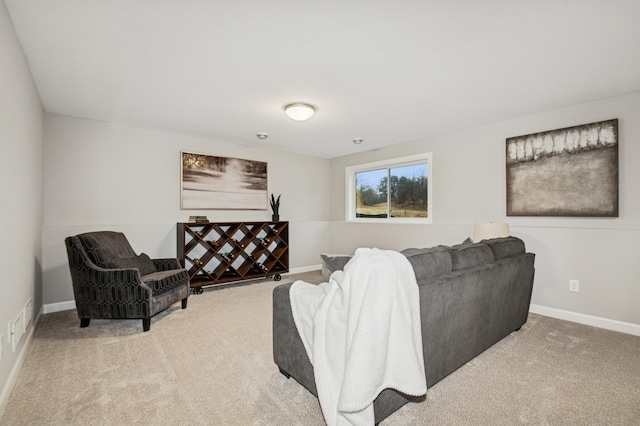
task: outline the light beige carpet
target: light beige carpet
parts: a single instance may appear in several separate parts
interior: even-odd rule
[[[294,277],[317,283],[321,276],[316,272],[285,278],[280,283],[264,280],[251,284],[206,291],[201,295],[190,296],[187,310],[181,310],[178,304],[153,319],[150,332],[143,333],[140,320],[92,320],[89,327],[81,329],[74,310],[44,315],[36,326],[35,336],[0,425],[324,425],[317,399],[293,380],[281,376],[272,359],[271,294],[273,287]],[[640,338],[531,314],[526,325],[430,389],[424,402],[408,404],[382,423],[390,425],[640,425]]]

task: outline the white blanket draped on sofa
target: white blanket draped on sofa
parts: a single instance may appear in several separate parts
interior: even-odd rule
[[[408,395],[417,396],[426,394],[426,382],[424,369],[419,304],[419,293],[413,269],[405,256],[395,251],[366,248],[360,248],[342,271],[333,272],[329,282],[315,285],[296,280],[290,290],[291,304],[295,323],[313,367],[318,395],[323,414],[328,425],[374,425],[373,401],[383,389],[392,388]]]

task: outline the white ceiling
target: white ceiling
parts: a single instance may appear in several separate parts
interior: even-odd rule
[[[249,146],[260,146],[320,157],[331,158],[620,94],[640,90],[640,0],[432,0],[428,1],[334,0],[250,0],[242,1],[168,0],[5,0],[46,111],[55,113],[208,137]],[[307,122],[295,122],[284,116],[283,104],[301,100],[317,105],[318,113]],[[270,134],[266,141],[257,140],[257,131]],[[364,144],[353,145],[352,138],[364,138]]]

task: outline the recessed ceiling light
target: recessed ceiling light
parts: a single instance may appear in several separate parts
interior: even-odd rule
[[[284,109],[287,115],[292,119],[296,121],[303,121],[307,120],[313,116],[317,109],[316,107],[310,104],[297,102],[285,105]]]
[[[259,139],[264,140],[268,138],[268,134],[264,132],[260,132],[256,133],[256,135]]]
[[[361,144],[363,142],[363,138],[355,138],[351,141],[355,144]]]

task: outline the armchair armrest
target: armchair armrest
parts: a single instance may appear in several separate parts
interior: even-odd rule
[[[151,316],[151,307],[147,301],[152,300],[153,290],[143,282],[138,269],[107,269],[87,264],[84,268],[79,268],[71,271],[77,310],[80,318],[124,318],[131,317],[144,318]]]

